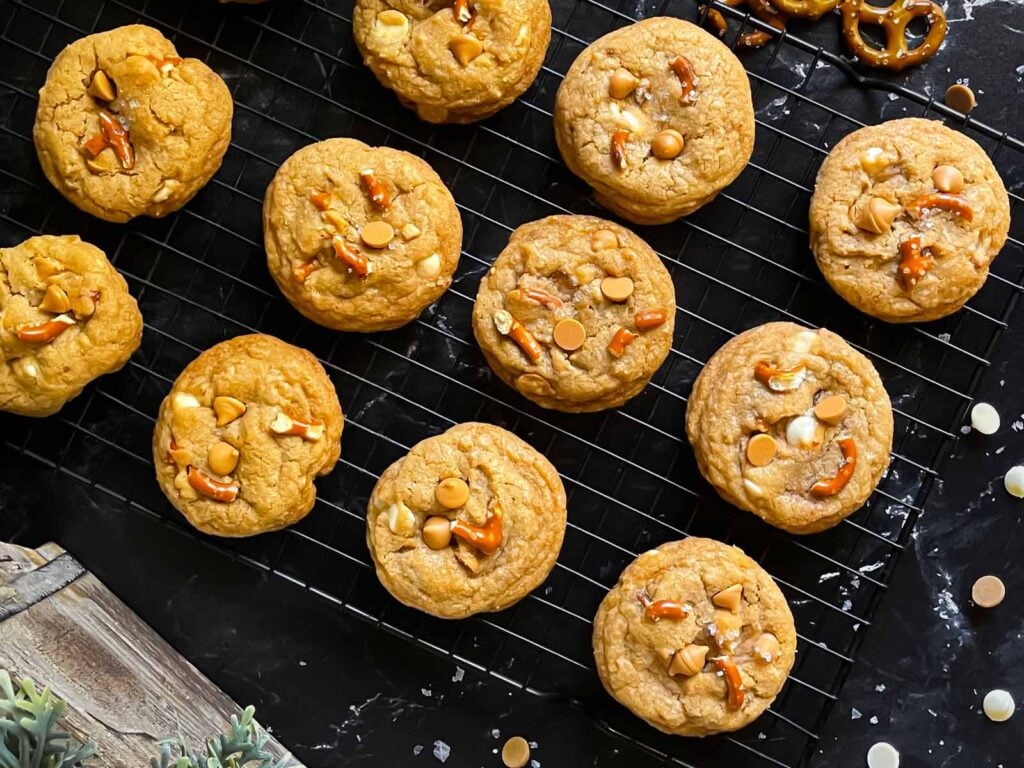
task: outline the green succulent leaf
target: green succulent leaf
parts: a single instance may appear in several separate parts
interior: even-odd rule
[[[255,707],[249,706],[243,712],[241,718],[232,714],[228,731],[208,739],[202,751],[190,751],[188,745],[180,738],[165,739],[161,743],[161,752],[159,758],[150,758],[150,768],[289,768],[289,763],[285,760],[274,762],[271,753],[264,749],[268,737],[254,722]],[[6,768],[1,762],[0,768]]]
[[[69,734],[59,727],[59,721],[66,709],[66,703],[54,696],[48,687],[39,690],[29,677],[15,683],[6,670],[0,670],[0,768],[78,768],[96,752],[92,742],[81,745],[72,739]]]

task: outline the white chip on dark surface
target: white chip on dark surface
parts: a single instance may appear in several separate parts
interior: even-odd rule
[[[442,740],[438,740],[434,742],[433,749],[433,756],[439,761],[443,763],[446,762],[451,752],[450,746]]]
[[[1008,493],[1017,498],[1024,498],[1024,466],[1017,465],[1011,468],[1006,474],[1004,478],[1004,485]]]
[[[984,435],[991,435],[996,433],[1000,426],[1000,417],[998,412],[991,404],[984,402],[978,402],[973,407],[971,411],[971,424],[973,429]]]
[[[900,760],[900,754],[891,744],[884,742],[878,742],[869,749],[867,755],[867,764],[868,768],[899,768]]]
[[[1015,703],[1013,697],[1008,691],[1000,689],[995,689],[987,693],[983,700],[983,709],[987,717],[994,722],[1004,722],[1010,719],[1014,713],[1015,709]]]

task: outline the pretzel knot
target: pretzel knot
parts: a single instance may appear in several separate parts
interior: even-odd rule
[[[896,71],[928,59],[936,53],[947,31],[947,21],[942,8],[931,0],[897,0],[887,7],[879,7],[868,4],[865,0],[843,0],[841,7],[844,34],[850,47],[858,58],[871,65]],[[907,47],[906,30],[910,22],[919,17],[924,17],[928,23],[928,30],[922,42],[914,48]],[[882,26],[886,39],[885,48],[877,48],[864,38],[860,29],[861,23]]]
[[[815,20],[836,8],[841,0],[770,0],[771,4],[785,15]]]

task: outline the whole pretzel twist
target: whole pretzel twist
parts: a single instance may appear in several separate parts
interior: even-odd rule
[[[858,58],[871,65],[896,71],[928,59],[936,53],[947,31],[947,21],[942,8],[931,0],[896,0],[888,7],[879,7],[868,4],[865,0],[842,0],[843,32],[851,49]],[[921,44],[910,49],[906,37],[907,27],[912,20],[923,16],[928,22],[929,28]],[[886,37],[885,48],[876,48],[862,36],[860,28],[861,24],[872,24],[882,27]]]

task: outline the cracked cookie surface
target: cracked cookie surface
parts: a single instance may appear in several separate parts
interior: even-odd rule
[[[563,484],[551,463],[530,445],[504,429],[485,423],[464,423],[416,444],[408,454],[391,465],[381,476],[370,497],[367,516],[367,543],[380,581],[398,601],[442,618],[460,618],[481,612],[498,611],[516,602],[544,581],[558,557],[566,525],[566,498]],[[456,535],[429,546],[423,525],[437,517],[445,530],[451,521],[474,527],[496,526],[497,543],[482,550]],[[468,489],[460,504],[442,504],[438,485],[446,479],[464,482]]]
[[[126,282],[98,248],[72,236],[38,236],[10,248],[0,248],[0,410],[31,416],[45,416],[56,412],[95,378],[122,368],[140,344],[143,321],[134,298],[128,292]]]
[[[1007,239],[1010,220],[1009,201],[1005,186],[984,150],[970,138],[933,120],[905,118],[862,128],[845,137],[832,149],[819,171],[810,210],[810,244],[821,272],[833,288],[855,308],[888,322],[918,322],[938,319],[959,310],[984,284],[991,264]],[[866,216],[865,210],[873,198],[888,215],[879,221]],[[904,251],[907,242],[917,239],[918,256]],[[957,209],[941,208],[952,203]],[[908,271],[916,260],[917,270]]]
[[[754,139],[754,114],[748,78],[736,56],[716,38],[687,21],[658,16],[606,34],[583,51],[570,68],[558,92],[555,110],[556,139],[562,156],[570,170],[594,188],[597,202],[624,218],[639,224],[665,223],[689,214],[708,202],[736,178],[750,160]]]
[[[813,331],[792,323],[778,322],[755,327],[733,338],[712,356],[695,382],[687,407],[686,430],[702,474],[724,499],[778,527],[794,533],[812,533],[832,527],[865,503],[888,467],[893,435],[893,418],[890,400],[873,364],[840,337],[824,329]],[[750,446],[753,440],[769,444],[765,455]]]
[[[474,334],[490,366],[506,383],[541,406],[571,412],[593,411],[616,407],[640,393],[671,351],[675,316],[675,293],[672,279],[658,256],[641,238],[618,224],[592,216],[554,216],[520,226],[481,282],[473,311]],[[502,312],[513,317],[540,345],[540,353],[534,361],[511,335],[500,331]],[[583,331],[564,349],[558,342],[564,322]],[[620,329],[627,330],[630,340],[617,357],[609,348]],[[637,327],[638,317],[645,329]]]
[[[264,233],[269,270],[285,297],[307,318],[335,330],[370,332],[396,328],[414,319],[449,287],[461,253],[462,221],[450,192],[428,163],[412,154],[387,147],[371,147],[354,139],[336,138],[301,148],[281,166],[267,190],[264,206]]]
[[[530,86],[541,68],[551,35],[551,11],[547,0],[357,0],[353,13],[353,33],[364,60],[381,84],[395,92],[403,104],[415,109],[420,118],[431,123],[469,123],[489,117],[510,104]]]
[[[784,685],[794,661],[796,642],[794,620],[784,596],[769,574],[739,549],[713,540],[693,537],[668,543],[639,556],[625,570],[600,605],[594,621],[593,646],[597,670],[606,690],[618,701],[655,728],[670,734],[697,736],[736,730],[753,721],[769,706]],[[724,674],[720,673],[714,659],[729,660],[740,677],[741,702],[737,707]],[[675,654],[689,647],[698,651],[696,664],[682,672],[672,665]],[[734,611],[715,604],[715,597],[738,586],[742,590]],[[659,600],[677,604],[678,619],[648,609],[660,605]]]
[[[179,57],[172,43],[156,30],[142,25],[131,25],[87,36],[67,46],[55,59],[40,92],[33,137],[42,168],[50,182],[75,206],[106,221],[123,222],[140,215],[161,217],[182,207],[210,180],[219,167],[230,141],[233,104],[225,82],[201,60]]]
[[[241,537],[281,529],[302,519],[312,509],[316,494],[314,478],[330,473],[339,458],[343,416],[334,386],[313,354],[267,335],[252,334],[233,338],[204,351],[182,371],[161,405],[153,437],[153,455],[158,483],[169,500],[197,530],[220,536]]]

